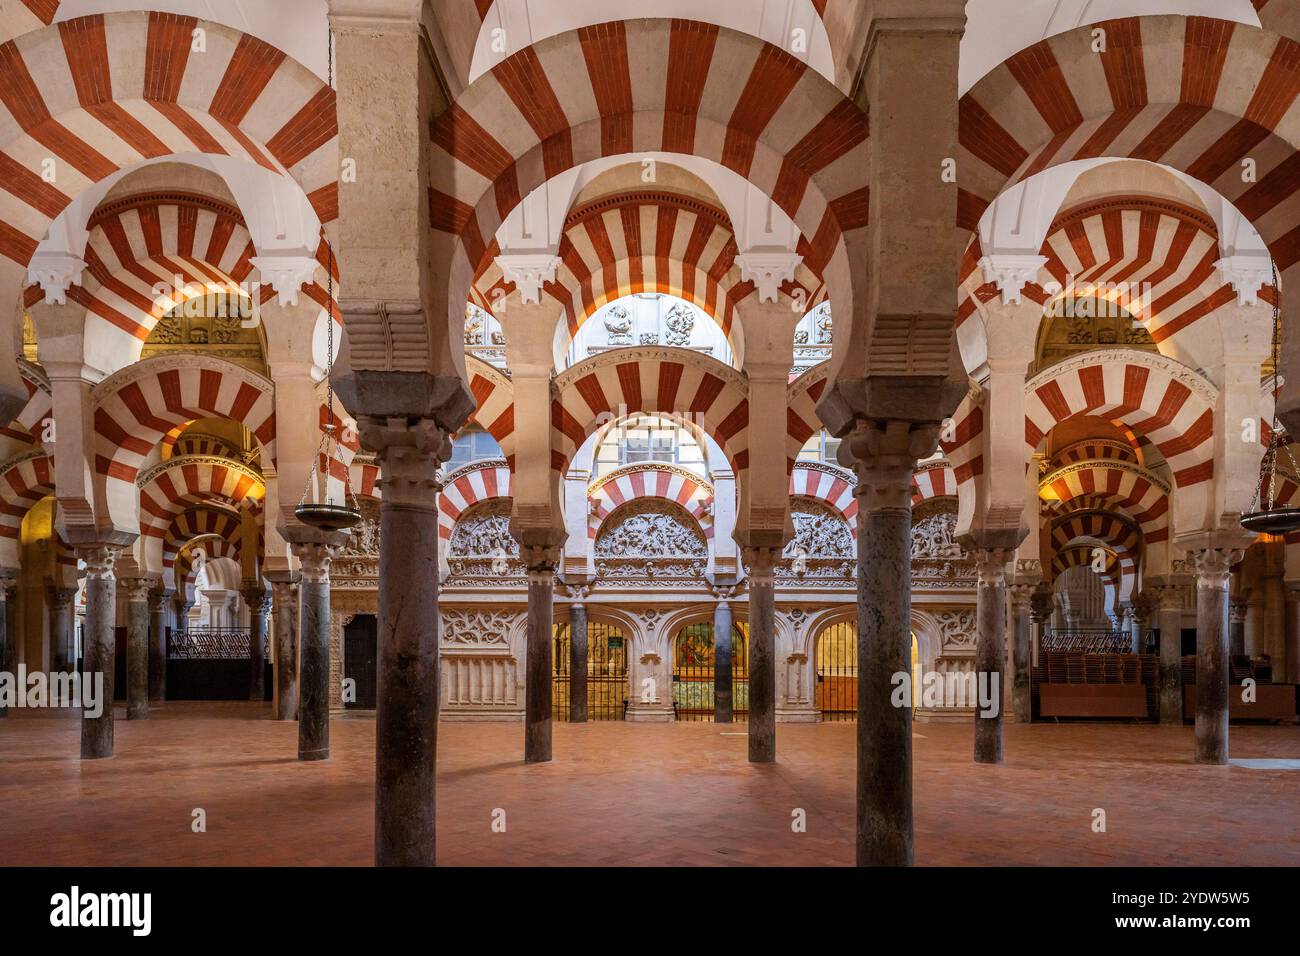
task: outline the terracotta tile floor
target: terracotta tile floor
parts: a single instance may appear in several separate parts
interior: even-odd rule
[[[444,723],[440,729],[439,862],[450,865],[548,865],[849,864],[853,857],[853,724],[778,725],[779,764],[749,766],[744,736],[725,736],[712,724],[555,724],[554,763],[526,766],[521,762],[521,724]],[[77,720],[69,715],[17,711],[0,723],[0,861],[8,865],[367,864],[371,861],[374,723],[352,717],[332,722],[333,760],[317,764],[296,761],[296,724],[270,721],[262,705],[169,703],[145,722],[117,722],[117,757],[102,761],[79,761]],[[1007,726],[1005,765],[979,768],[970,760],[971,728],[960,724],[916,725],[914,751],[918,864],[1253,864],[1300,864],[1300,770],[1196,767],[1190,728],[1098,724]],[[1300,727],[1233,726],[1234,757],[1300,759]],[[1107,812],[1107,833],[1091,832],[1091,813],[1098,806]],[[207,833],[191,833],[191,811],[206,809]],[[792,809],[807,810],[807,833],[791,832]],[[507,832],[491,832],[493,809],[505,809]]]

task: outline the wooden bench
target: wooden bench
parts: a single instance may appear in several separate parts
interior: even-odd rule
[[[1040,713],[1041,717],[1146,718],[1148,714],[1146,687],[1141,684],[1042,683],[1039,688],[1040,700]]]
[[[1294,719],[1297,715],[1297,685],[1256,683],[1256,700],[1252,704],[1241,701],[1242,691],[1239,684],[1229,684],[1229,719],[1281,720]],[[1184,685],[1184,719],[1194,719],[1196,714],[1196,685]]]

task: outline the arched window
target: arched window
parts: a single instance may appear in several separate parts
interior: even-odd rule
[[[488,432],[475,428],[467,428],[454,438],[452,456],[444,467],[449,471],[479,460],[504,458],[503,452],[496,440]]]
[[[833,465],[838,465],[837,454],[841,439],[830,436],[825,430],[820,430],[808,440],[798,454],[798,461],[822,462]]]
[[[664,417],[640,414],[631,416],[608,429],[596,452],[593,478],[599,478],[625,465],[652,462],[680,465],[708,478],[709,474],[706,451],[691,429],[680,423]]]

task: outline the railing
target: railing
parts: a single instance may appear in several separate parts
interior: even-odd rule
[[[1041,649],[1045,652],[1068,652],[1098,654],[1116,654],[1131,653],[1133,649],[1133,636],[1131,630],[1123,630],[1072,628],[1073,629],[1050,630],[1043,634]],[[1152,633],[1146,630],[1140,638],[1143,649],[1152,642]]]
[[[202,659],[215,660],[248,659],[250,655],[250,633],[247,629],[233,628],[217,628],[202,626],[193,626],[182,632],[172,632],[168,647],[168,658],[178,660]],[[265,636],[263,642],[264,652],[268,650],[268,642]]]

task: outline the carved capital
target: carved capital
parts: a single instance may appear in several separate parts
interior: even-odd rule
[[[1249,610],[1249,602],[1241,600],[1233,600],[1230,604],[1230,623],[1235,624],[1244,624]]]
[[[523,304],[539,304],[543,285],[554,281],[557,268],[562,262],[560,257],[550,252],[539,253],[504,253],[497,256],[495,260],[507,280],[514,283]]]
[[[1036,281],[1039,270],[1047,264],[1047,258],[1041,255],[1025,254],[995,253],[981,258],[978,263],[986,283],[995,283],[1000,293],[1003,304],[1020,303],[1022,291],[1025,284]]]
[[[748,569],[749,580],[751,585],[772,587],[774,579],[774,569],[781,556],[781,550],[777,548],[765,547],[745,547],[743,551],[743,559]]]
[[[149,597],[149,592],[156,582],[147,578],[137,577],[119,579],[119,586],[125,593],[130,604],[147,604]]]
[[[114,565],[120,553],[120,549],[112,546],[92,545],[75,549],[76,557],[85,564],[88,578],[98,580],[114,580]]]
[[[873,422],[859,421],[840,445],[841,463],[853,469],[859,479],[854,493],[862,498],[862,510],[910,509],[912,492],[911,483],[917,461],[933,454],[938,445],[940,426],[936,424],[916,424],[903,421]]]
[[[159,612],[164,610],[168,602],[172,600],[175,592],[171,589],[164,587],[155,586],[149,593],[149,607],[151,612]],[[69,591],[68,593],[75,596],[75,591]]]
[[[1014,550],[1007,548],[980,548],[972,552],[979,587],[1006,587],[1009,567],[1015,555]]]
[[[1031,612],[1033,620],[1037,623],[1044,624],[1049,621],[1054,610],[1054,595],[1050,588],[1044,585],[1039,585],[1030,598]]]
[[[1153,592],[1159,610],[1163,612],[1182,611],[1184,599],[1184,585],[1172,583],[1160,584],[1149,589]]]
[[[51,600],[52,608],[55,612],[66,611],[71,607],[76,595],[76,589],[72,588],[65,588],[49,587],[49,595]]]
[[[302,581],[307,583],[328,584],[330,563],[341,549],[340,545],[321,542],[304,542],[291,544],[292,551],[300,562]]]
[[[1206,548],[1187,551],[1187,559],[1196,575],[1198,589],[1216,590],[1227,590],[1230,568],[1244,557],[1244,549]]]
[[[252,613],[256,614],[262,611],[267,601],[267,595],[264,587],[260,587],[255,584],[250,584],[241,589],[241,595]]]
[[[400,418],[381,419],[365,418],[359,421],[359,434],[363,446],[376,452],[380,468],[379,486],[382,492],[381,507],[396,505],[400,507],[436,510],[437,476],[438,463],[449,454],[448,434],[432,419],[421,419],[412,423]]]
[[[559,563],[560,552],[558,548],[533,545],[527,545],[520,548],[521,558],[525,566],[530,584],[537,583],[553,583],[555,572]]]

